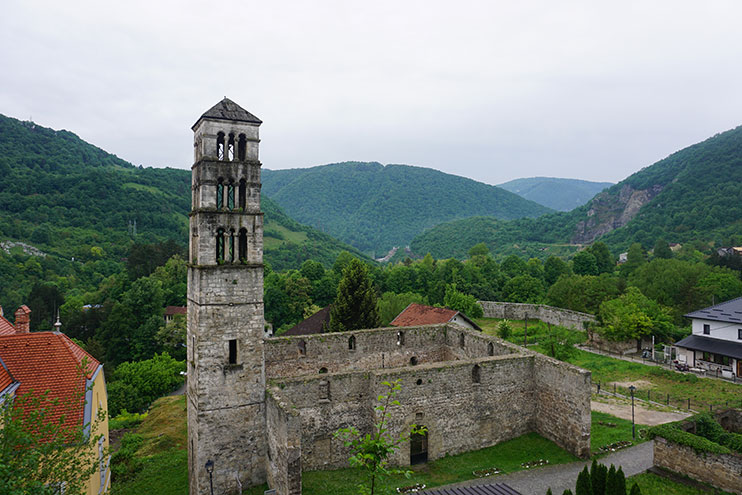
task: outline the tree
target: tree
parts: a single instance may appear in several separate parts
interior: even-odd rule
[[[641,490],[638,484],[636,483],[634,483],[630,491],[630,495],[641,495]]]
[[[577,253],[573,259],[573,270],[576,275],[598,275],[598,265],[595,257],[590,251],[585,250]]]
[[[529,303],[542,303],[546,292],[542,281],[529,275],[519,275],[508,280],[503,288],[503,298],[508,301],[512,302]]]
[[[474,296],[462,293],[456,290],[456,284],[449,284],[446,288],[444,299],[444,306],[451,309],[461,312],[471,318],[481,318],[483,315],[483,309]]]
[[[615,261],[609,249],[605,243],[601,242],[595,242],[589,249],[590,253],[595,257],[597,266],[598,274],[607,273],[612,273],[615,268]]]
[[[579,474],[576,482],[576,486],[575,495],[592,495],[592,485],[590,475],[586,465]]]
[[[121,363],[116,369],[108,386],[109,412],[111,416],[117,416],[123,409],[132,412],[141,412],[154,400],[170,392],[183,383],[183,377],[180,373],[185,370],[185,361],[177,361],[166,353],[162,353],[143,361]]]
[[[100,435],[87,433],[84,426],[89,426],[88,432],[96,432],[105,412],[101,409],[90,425],[71,425],[64,421],[65,417],[77,418],[83,399],[79,394],[60,400],[51,400],[47,392],[40,395],[29,393],[6,399],[0,405],[0,479],[0,493],[8,495],[50,495],[58,493],[59,488],[64,482],[65,494],[81,495],[86,492],[88,479],[98,470],[97,445]],[[60,411],[62,420],[51,420],[52,416],[57,418]]]
[[[616,495],[626,495],[626,482],[625,475],[620,465],[616,473]]]
[[[653,254],[654,258],[664,259],[668,259],[672,258],[673,254],[667,242],[664,238],[658,238],[654,245]]]
[[[578,334],[570,331],[562,327],[552,325],[548,325],[549,329],[543,344],[546,348],[547,354],[552,357],[563,361],[575,353],[575,349],[574,345],[580,341]]]
[[[673,329],[671,318],[669,310],[643,295],[636,287],[629,287],[624,295],[601,304],[599,315],[602,325],[599,332],[609,340],[620,341],[631,339],[640,339],[645,336],[654,334],[661,338],[668,335]]]
[[[469,258],[473,258],[476,256],[487,256],[490,252],[488,248],[485,243],[481,242],[481,243],[476,244],[470,248],[468,252]]]
[[[155,336],[155,339],[159,347],[169,354],[175,359],[181,361],[186,359],[186,339],[187,327],[186,316],[181,314],[176,314],[171,321],[167,322],[164,326],[160,327]]]
[[[410,303],[415,303],[428,305],[427,297],[412,292],[408,292],[400,294],[396,294],[392,292],[385,292],[377,302],[380,318],[380,326],[388,326],[392,320],[404,310]]]
[[[359,485],[359,490],[361,494],[375,495],[376,479],[382,476],[387,476],[393,474],[403,474],[408,478],[412,472],[393,469],[388,469],[389,458],[399,447],[403,443],[409,440],[412,435],[426,435],[426,429],[413,424],[408,431],[403,431],[394,436],[389,430],[388,424],[392,407],[401,405],[395,398],[401,387],[399,379],[393,382],[382,382],[382,386],[387,387],[387,392],[379,396],[379,403],[375,408],[377,420],[374,424],[371,432],[363,435],[354,427],[344,428],[335,432],[334,437],[342,440],[345,446],[350,448],[352,454],[349,459],[351,466],[358,467],[365,471],[369,479],[368,484]]]
[[[620,268],[621,275],[627,276],[635,270],[646,263],[646,254],[641,244],[639,243],[633,243],[630,247],[627,253],[627,260]]]
[[[606,466],[602,464],[598,464],[596,460],[594,460],[591,469],[591,478],[593,493],[593,495],[605,495],[607,474],[608,470]]]
[[[552,285],[558,280],[560,276],[569,272],[568,264],[562,260],[562,259],[552,255],[546,261],[544,265],[544,278],[548,286]]]
[[[343,271],[343,275],[338,285],[336,298],[331,310],[329,329],[334,332],[377,327],[379,323],[379,317],[376,294],[369,278],[367,267],[358,259],[352,258]]]

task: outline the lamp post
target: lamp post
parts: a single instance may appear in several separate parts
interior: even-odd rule
[[[211,495],[214,495],[213,486],[213,476],[214,462],[210,459],[205,463],[205,468],[209,475],[210,479],[210,491]]]
[[[635,440],[635,428],[634,407],[634,392],[637,388],[633,385],[630,385],[629,388],[631,394],[632,408],[632,439]]]

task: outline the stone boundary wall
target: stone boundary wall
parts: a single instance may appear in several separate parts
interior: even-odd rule
[[[585,331],[585,324],[596,322],[595,316],[590,314],[544,305],[488,301],[478,301],[482,307],[485,317],[492,318],[518,320],[524,320],[526,317],[530,319],[536,319],[546,323],[549,323],[580,331]]]
[[[561,447],[582,458],[588,458],[590,454],[591,412],[590,402],[591,396],[591,372],[539,354],[534,358],[534,378],[536,393],[536,430],[543,436],[551,440]]]
[[[675,443],[659,436],[654,439],[654,465],[660,467],[689,476],[694,479],[708,483],[723,490],[742,495],[742,455],[732,454],[697,453],[693,448]]]
[[[301,495],[302,491],[301,438],[301,419],[298,413],[289,407],[279,393],[275,390],[267,389],[266,394],[266,421],[268,433],[266,469],[269,486],[276,489],[276,493],[284,495]]]
[[[491,355],[501,355],[520,351],[518,347],[495,338],[491,338],[479,332],[450,324],[440,324],[412,327],[394,327],[312,335],[268,338],[264,340],[266,377],[286,377],[318,374],[322,368],[330,373],[381,369],[408,366],[415,362],[419,364],[454,361],[458,359],[487,356],[491,344]],[[466,335],[464,348],[460,346],[459,340],[462,333]],[[350,338],[354,339],[355,350],[350,348]],[[470,342],[468,350],[465,342]]]

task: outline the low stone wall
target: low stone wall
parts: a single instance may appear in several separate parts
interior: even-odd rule
[[[714,414],[715,417],[726,431],[742,434],[742,410],[738,409],[729,409],[727,410],[718,412]]]
[[[302,491],[301,478],[302,471],[301,458],[301,419],[297,412],[290,409],[277,390],[267,389],[266,394],[266,422],[269,433],[268,438],[266,468],[268,483],[278,494],[287,495],[301,495]]]
[[[585,331],[588,324],[597,322],[594,315],[544,305],[488,301],[478,301],[483,308],[484,316],[489,318],[510,319],[515,320],[534,319],[553,324],[580,331]]]
[[[742,495],[742,455],[730,454],[697,453],[693,448],[672,442],[657,436],[654,441],[654,465],[685,475],[697,480],[705,482],[723,490]]]

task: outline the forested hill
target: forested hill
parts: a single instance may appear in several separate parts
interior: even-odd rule
[[[643,169],[599,194],[585,205],[570,212],[547,215],[534,220],[524,219],[504,223],[491,218],[468,219],[442,225],[417,236],[410,246],[417,253],[431,252],[435,257],[463,256],[473,244],[484,242],[496,253],[519,251],[526,254],[536,249],[543,254],[566,244],[587,244],[599,239],[609,245],[614,252],[626,251],[631,243],[638,242],[649,250],[659,237],[669,242],[682,243],[695,241],[717,246],[740,242],[732,238],[742,232],[742,126],[714,136],[702,142],[683,149],[654,164]],[[455,242],[449,239],[454,232],[459,235]]]
[[[404,246],[416,235],[425,229],[446,221],[478,215],[488,215],[503,219],[539,216],[551,210],[500,188],[431,169],[401,165],[384,165],[377,163],[346,162],[303,169],[263,171],[263,192],[283,207],[288,214],[299,221],[316,227],[364,251],[381,255],[394,246]]]
[[[569,211],[586,203],[601,191],[613,185],[609,182],[594,182],[576,179],[544,177],[534,177],[516,179],[497,186],[514,193],[522,197],[558,211]]]
[[[29,276],[43,277],[47,266],[57,276],[65,272],[73,280],[80,275],[74,266],[61,266],[75,258],[77,264],[94,263],[90,277],[99,279],[121,269],[121,260],[126,258],[131,244],[173,240],[184,248],[188,242],[188,215],[191,199],[190,170],[136,167],[82,140],[71,132],[54,130],[0,115],[0,241],[21,241],[53,256],[39,259],[42,265],[28,269]],[[264,197],[265,225],[265,259],[277,269],[298,267],[303,260],[312,258],[330,265],[342,250],[352,248],[312,228],[303,226],[287,217],[273,202]],[[23,263],[25,258],[14,259],[0,248],[0,278],[7,282],[1,291],[9,290],[8,284],[28,282],[21,271],[9,268]],[[12,251],[20,256],[21,247]]]

